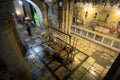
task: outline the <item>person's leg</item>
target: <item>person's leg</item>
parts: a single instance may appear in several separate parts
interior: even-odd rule
[[[31,32],[29,31],[27,31],[29,36],[31,36]]]

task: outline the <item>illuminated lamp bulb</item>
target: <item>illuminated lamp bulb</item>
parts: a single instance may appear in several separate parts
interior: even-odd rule
[[[24,3],[20,0],[19,0],[19,4],[23,5],[22,4]]]
[[[20,11],[18,9],[16,12],[17,15],[21,15]]]
[[[31,18],[29,17],[25,17],[25,20],[29,20]]]

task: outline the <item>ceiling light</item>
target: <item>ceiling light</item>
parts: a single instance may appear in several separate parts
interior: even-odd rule
[[[19,0],[19,4],[23,5],[22,4],[24,3],[20,0]]]

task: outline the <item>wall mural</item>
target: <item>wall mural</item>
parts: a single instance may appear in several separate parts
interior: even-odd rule
[[[84,11],[84,9],[81,9],[81,6],[80,9],[77,9],[78,10],[80,11],[78,11],[77,10],[77,15],[76,12],[76,9],[72,12],[76,14],[74,15],[73,13],[73,20],[73,24],[75,24],[83,28],[86,28],[90,30],[104,34],[112,37],[119,38],[120,38],[120,29],[119,31],[120,26],[120,22],[118,17],[120,17],[120,15],[118,15],[116,14],[116,10],[107,10],[103,8],[101,9],[95,8],[95,10],[93,11],[91,11],[92,9]],[[80,13],[79,14],[79,16],[78,14],[77,16],[78,12]]]

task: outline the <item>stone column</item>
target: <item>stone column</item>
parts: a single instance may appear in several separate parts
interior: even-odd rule
[[[17,43],[21,51],[22,56],[25,57],[26,51],[26,47],[23,45],[21,40],[18,34],[16,27],[18,25],[14,24],[13,24],[12,28],[13,26],[13,32],[15,36]],[[14,20],[13,19],[13,21],[14,21]]]
[[[62,3],[63,3],[62,6],[62,31],[65,32],[65,1],[63,0]],[[65,40],[65,35],[62,34],[62,35],[61,39]]]
[[[1,14],[0,21],[0,46],[1,44],[0,49],[0,59],[3,61],[11,75],[13,76],[14,80],[32,80],[32,79],[28,70],[27,64],[26,63],[22,55],[18,44],[16,40],[16,38],[14,32],[15,29],[12,27],[16,25],[15,24],[13,20],[15,18],[10,14],[14,12],[14,9],[12,0],[1,0],[0,3],[0,16]]]
[[[25,17],[29,19],[30,17],[31,19],[31,14],[30,7],[29,3],[26,1],[22,1],[24,2],[24,6],[26,15]]]
[[[69,33],[69,32],[70,26],[69,28],[70,20],[70,16],[71,18],[70,11],[70,6],[71,0],[67,0],[66,3],[66,27],[65,25],[66,30],[65,30],[68,35]],[[66,41],[69,42],[70,40],[68,36],[66,36]]]
[[[68,24],[69,22],[68,29],[68,33],[69,35],[71,31],[71,27],[73,22],[72,23],[73,11],[73,1],[71,0],[69,3],[69,19],[67,20],[69,20]]]
[[[69,9],[68,5],[69,7],[69,3],[68,0],[66,2],[66,22],[65,20],[66,23],[65,28],[65,32],[68,33],[68,16],[69,18],[68,14],[69,15],[68,11],[69,12],[68,8]]]
[[[63,2],[62,11],[63,9],[62,14],[62,31],[66,30],[65,29],[64,26],[65,28],[65,9],[64,0]]]

